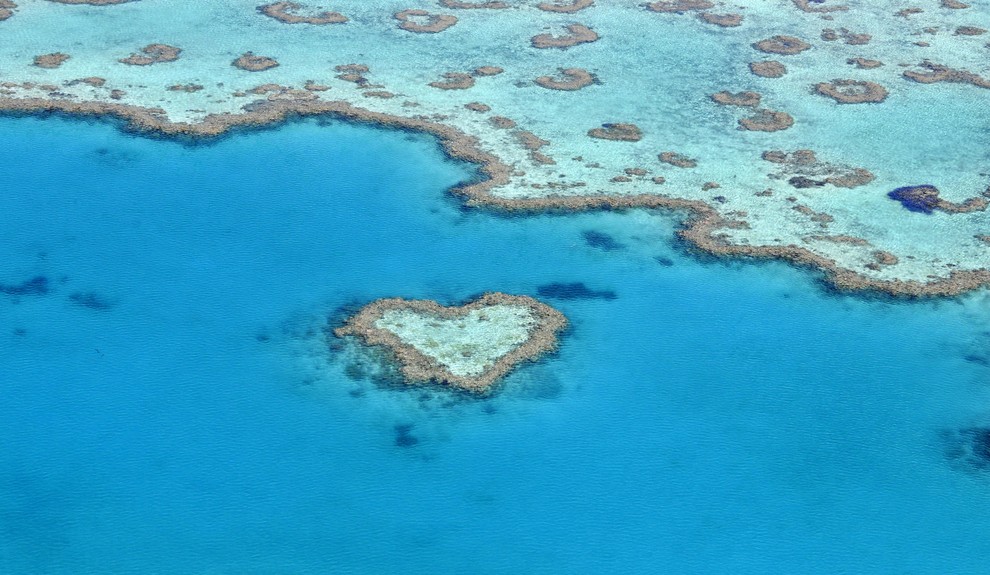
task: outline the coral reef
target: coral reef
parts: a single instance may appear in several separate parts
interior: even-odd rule
[[[295,13],[305,8],[302,4],[290,1],[281,1],[258,6],[257,9],[260,13],[284,23],[291,24],[303,23],[317,25],[348,23],[348,18],[338,12],[328,11],[323,11],[310,15],[302,15]]]
[[[940,191],[934,186],[926,184],[900,187],[888,192],[888,197],[901,203],[901,205],[910,211],[928,214],[932,214],[935,210],[951,213],[963,213],[975,211],[985,211],[990,201],[985,197],[976,197],[970,198],[960,203],[954,203],[940,198]]]
[[[475,83],[475,79],[471,74],[456,72],[448,72],[441,75],[446,80],[440,81],[430,82],[428,86],[444,90],[458,90],[467,89],[473,87]]]
[[[814,86],[815,91],[821,95],[829,97],[841,104],[878,103],[883,102],[888,97],[888,91],[882,86],[874,82],[845,79],[838,79],[825,83],[819,83]]]
[[[777,35],[770,38],[762,40],[752,44],[753,48],[762,52],[783,55],[795,55],[811,48],[811,45],[794,36],[781,35]]]
[[[255,72],[267,70],[278,66],[279,64],[274,58],[263,56],[256,56],[250,51],[245,53],[233,61],[231,65],[240,69],[247,71]]]
[[[730,13],[728,14],[716,14],[708,12],[703,12],[699,14],[699,18],[705,22],[722,27],[737,27],[741,25],[744,18],[741,14]]]
[[[568,68],[559,70],[559,74],[564,79],[559,79],[549,76],[540,76],[533,81],[540,86],[549,89],[565,91],[574,91],[589,86],[595,82],[594,76],[586,70],[581,68]]]
[[[17,4],[10,0],[0,0],[0,21],[4,21],[14,15],[14,10],[17,8]]]
[[[642,132],[635,124],[627,123],[605,123],[599,128],[594,128],[588,131],[588,135],[593,138],[617,141],[639,141],[642,137]]]
[[[715,102],[721,105],[748,107],[755,107],[759,106],[761,99],[761,95],[755,92],[745,91],[737,93],[732,93],[727,91],[723,91],[711,95],[711,99]]]
[[[130,65],[145,66],[159,63],[177,61],[182,50],[177,47],[165,44],[157,43],[146,45],[146,46],[140,49],[140,53],[133,54],[126,58],[120,59],[119,62]]]
[[[533,47],[542,49],[553,48],[567,48],[575,46],[579,44],[595,42],[599,39],[599,35],[592,29],[582,24],[571,24],[566,27],[568,34],[561,36],[555,36],[551,34],[541,34],[531,38],[531,43]]]
[[[538,9],[548,12],[563,13],[574,13],[594,5],[594,0],[572,0],[569,2],[559,3],[547,2],[543,2],[537,5]]]
[[[955,69],[925,60],[917,66],[927,69],[927,72],[904,71],[903,76],[908,79],[918,83],[929,84],[941,82],[958,83],[968,84],[983,88],[990,88],[990,80],[968,71]]]
[[[785,112],[766,109],[756,109],[754,115],[746,118],[743,118],[738,121],[740,128],[749,131],[773,132],[788,129],[793,125],[794,121],[792,117]]]
[[[755,75],[766,78],[779,78],[784,76],[787,72],[786,66],[780,62],[774,61],[759,61],[750,63],[749,66],[750,71]]]
[[[648,10],[661,13],[683,13],[689,11],[698,11],[710,9],[714,7],[714,3],[708,0],[662,0],[649,3],[645,5]]]
[[[33,65],[37,67],[49,69],[58,68],[71,57],[67,54],[59,52],[52,53],[35,56],[33,60]]]
[[[676,167],[685,168],[693,168],[697,166],[697,161],[686,156],[672,151],[665,151],[658,155],[659,161]]]
[[[398,364],[407,383],[435,382],[475,393],[488,393],[496,382],[522,362],[534,360],[558,347],[557,334],[567,326],[567,320],[560,312],[528,296],[515,296],[497,292],[486,294],[474,301],[461,306],[446,307],[430,300],[380,299],[366,306],[333,331],[337,337],[353,336],[360,339],[365,345],[385,347]]]
[[[408,9],[397,12],[392,16],[399,21],[399,28],[408,31],[416,33],[439,33],[449,28],[458,22],[457,17],[452,15],[438,14],[433,14],[425,10],[415,9]]]

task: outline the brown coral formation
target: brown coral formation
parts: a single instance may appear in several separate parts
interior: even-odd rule
[[[693,168],[697,166],[697,160],[688,157],[679,153],[670,151],[665,151],[658,155],[659,161],[680,168]]]
[[[684,13],[688,11],[698,11],[711,9],[715,6],[710,0],[662,0],[646,4],[647,9],[654,12],[665,13]]]
[[[584,43],[590,43],[598,40],[599,36],[593,29],[581,24],[571,24],[566,27],[568,34],[561,36],[555,36],[551,34],[541,34],[531,38],[531,43],[533,47],[542,49],[553,48],[558,48],[562,49],[567,48]]]
[[[627,209],[638,208],[680,210],[690,214],[678,236],[700,251],[721,257],[772,259],[780,259],[820,270],[826,281],[837,289],[855,291],[869,290],[900,297],[935,297],[950,296],[990,286],[990,269],[954,270],[944,277],[931,276],[926,281],[906,280],[884,280],[841,266],[835,261],[793,244],[752,246],[729,243],[719,231],[727,221],[713,208],[704,202],[654,194],[605,195],[596,194],[518,198],[506,198],[492,194],[491,190],[509,182],[514,170],[492,154],[478,148],[476,139],[449,126],[423,118],[400,117],[359,108],[342,101],[264,101],[252,106],[243,114],[210,114],[198,123],[170,122],[163,110],[107,102],[58,100],[39,98],[0,98],[0,111],[26,113],[59,112],[83,116],[110,116],[126,121],[129,128],[139,132],[175,136],[206,138],[218,136],[235,127],[267,125],[284,121],[291,116],[331,116],[354,121],[372,122],[387,127],[420,131],[434,135],[447,153],[454,157],[478,164],[483,178],[452,189],[450,193],[463,198],[467,206],[479,206],[508,211]],[[115,89],[110,97],[119,100],[125,93]]]
[[[900,10],[894,14],[896,16],[906,18],[913,15],[924,12],[924,10],[920,8],[916,7],[910,7]]]
[[[330,11],[323,11],[310,15],[301,15],[296,13],[304,8],[302,4],[290,1],[281,1],[259,6],[256,9],[262,14],[287,24],[295,24],[302,23],[315,25],[338,24],[347,22],[348,18],[341,13]]]
[[[846,59],[846,63],[851,65],[855,65],[859,69],[874,69],[883,66],[882,62],[878,60],[868,59],[860,57]]]
[[[817,5],[813,6],[811,3],[812,0],[792,0],[796,7],[805,12],[812,13],[824,13],[849,10],[847,5],[831,5],[823,6]]]
[[[702,12],[698,17],[703,21],[721,27],[736,27],[740,26],[744,18],[742,15],[733,13],[725,14],[717,14],[709,12]]]
[[[766,109],[757,109],[754,115],[749,117],[740,119],[738,122],[741,129],[749,131],[772,132],[784,130],[790,128],[794,122],[793,118],[785,112]]]
[[[242,70],[254,72],[264,71],[278,66],[279,64],[274,58],[263,56],[257,56],[249,51],[234,60],[231,65]]]
[[[88,77],[71,80],[65,84],[68,86],[73,86],[77,85],[82,84],[88,85],[92,87],[103,87],[106,83],[106,79],[99,77]]]
[[[754,75],[766,78],[779,78],[785,75],[787,72],[786,66],[780,62],[774,61],[758,61],[749,64],[749,69]]]
[[[941,0],[941,6],[945,8],[954,9],[962,9],[969,8],[970,4],[966,4],[957,0]]]
[[[958,83],[968,84],[983,88],[990,88],[990,80],[984,78],[974,73],[964,70],[959,70],[925,60],[918,66],[929,70],[925,72],[905,71],[902,75],[906,78],[919,83],[929,84],[941,82]]]
[[[778,35],[767,39],[762,40],[752,44],[753,48],[762,52],[783,55],[795,55],[811,48],[811,45],[794,36],[782,35]]]
[[[49,69],[57,68],[70,58],[68,54],[58,52],[52,53],[35,56],[33,60],[33,65],[37,67]]]
[[[882,86],[874,82],[845,79],[836,79],[831,82],[815,84],[814,89],[818,94],[829,97],[841,104],[878,103],[882,102],[888,97],[888,91]]]
[[[844,27],[838,30],[827,28],[822,30],[821,37],[823,41],[834,41],[841,38],[847,45],[863,45],[868,43],[872,38],[871,34],[859,33],[853,33]]]
[[[416,9],[408,9],[397,12],[393,15],[395,19],[399,20],[399,28],[408,31],[416,33],[439,33],[453,26],[458,22],[458,18],[452,15],[438,14],[432,14],[426,10]]]
[[[372,87],[369,83],[368,79],[365,75],[370,71],[368,65],[352,63],[335,66],[334,70],[339,73],[335,77],[340,80],[356,84],[362,89]]]
[[[543,11],[559,13],[574,13],[594,5],[594,0],[571,0],[573,1],[563,3],[543,2],[537,5],[537,8]]]
[[[88,5],[99,6],[121,4],[138,0],[49,0],[49,1],[62,4],[77,5],[87,4]]]
[[[445,7],[456,9],[504,9],[510,6],[504,2],[496,0],[477,2],[468,2],[457,0],[440,0],[440,4]]]
[[[750,91],[745,91],[736,93],[732,93],[727,91],[723,91],[710,95],[711,99],[715,102],[721,105],[748,107],[758,107],[761,100],[761,94]]]
[[[590,129],[587,134],[593,138],[615,141],[625,141],[632,142],[639,141],[642,137],[642,132],[635,124],[627,123],[605,123],[599,128]]]
[[[543,148],[550,145],[549,141],[541,138],[531,132],[524,130],[520,130],[515,133],[516,138],[524,148],[528,150],[530,159],[536,163],[547,165],[551,165],[556,163],[553,158],[538,151]]]
[[[567,91],[575,91],[588,86],[595,82],[594,76],[586,70],[581,68],[567,68],[559,70],[560,79],[549,76],[542,76],[535,79],[534,82],[541,87],[554,90]]]
[[[781,165],[781,169],[778,173],[770,174],[770,178],[779,179],[789,178],[788,183],[797,188],[805,188],[820,187],[830,184],[836,187],[845,188],[852,188],[867,184],[873,181],[876,177],[866,169],[819,161],[814,151],[806,149],[800,149],[790,153],[778,150],[765,151],[761,156],[763,160]]]
[[[126,58],[120,59],[119,62],[130,65],[134,65],[143,66],[178,60],[181,49],[177,47],[165,44],[155,43],[146,46],[140,49],[140,53],[135,53]]]
[[[467,89],[473,87],[475,83],[475,79],[471,74],[456,72],[448,72],[441,75],[445,80],[432,82],[428,85],[438,89],[447,90],[458,90]]]
[[[503,68],[496,66],[482,66],[473,70],[472,75],[478,77],[493,76],[501,74],[505,71]]]
[[[337,337],[353,336],[362,340],[365,345],[384,347],[390,352],[399,366],[407,383],[435,382],[476,393],[487,393],[497,381],[522,362],[531,361],[558,348],[557,334],[567,326],[567,320],[561,313],[549,306],[527,296],[515,296],[496,292],[485,294],[480,298],[463,306],[447,307],[430,300],[407,300],[399,298],[380,299],[366,306],[333,331]],[[468,313],[497,305],[525,306],[535,319],[527,340],[498,359],[477,376],[457,376],[436,360],[422,353],[413,346],[404,342],[393,332],[375,326],[388,310],[410,311],[443,320],[465,317]]]
[[[204,89],[204,86],[197,84],[191,84],[180,84],[172,85],[167,88],[170,91],[177,91],[181,92],[192,93],[200,91]]]
[[[490,111],[491,107],[485,104],[478,102],[471,102],[463,106],[469,110],[481,113],[485,113]]]
[[[17,8],[17,5],[11,0],[0,0],[0,22],[9,18],[13,15],[13,10]]]
[[[954,33],[955,35],[972,36],[977,36],[985,34],[987,31],[986,29],[973,26],[961,26],[956,29]]]
[[[492,116],[489,120],[490,123],[497,128],[504,129],[509,129],[513,128],[517,125],[515,121],[509,118],[502,116]]]
[[[812,235],[802,238],[803,241],[822,241],[839,244],[843,244],[857,246],[867,246],[871,245],[870,242],[862,238],[846,235]]]

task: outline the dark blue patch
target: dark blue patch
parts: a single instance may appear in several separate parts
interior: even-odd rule
[[[414,446],[419,443],[419,439],[412,435],[410,433],[413,427],[413,424],[398,424],[393,427],[396,434],[395,439],[395,446],[406,448]]]
[[[969,354],[964,357],[965,361],[977,364],[986,367],[990,367],[990,357],[985,355],[973,354]]]
[[[971,438],[971,449],[975,457],[986,464],[990,466],[990,428],[973,428],[969,430]]]
[[[113,304],[101,296],[91,292],[76,292],[69,295],[69,300],[75,304],[89,309],[102,311],[110,309]]]
[[[624,249],[625,245],[618,242],[610,235],[600,232],[592,230],[587,230],[582,233],[585,242],[588,246],[606,251],[612,251]]]
[[[654,258],[656,262],[665,267],[670,267],[674,265],[674,261],[669,258],[661,256],[658,256]]]
[[[945,452],[948,459],[961,469],[972,472],[985,472],[990,470],[990,427],[979,426],[959,429],[954,431],[941,432],[945,443]]]
[[[888,197],[901,203],[901,205],[910,211],[919,213],[932,214],[934,209],[938,206],[939,201],[937,188],[930,185],[919,185],[917,186],[909,186],[899,187],[887,193]]]
[[[18,284],[0,284],[0,293],[17,296],[24,295],[45,295],[50,291],[48,278],[44,276],[37,276]]]
[[[571,300],[580,299],[598,299],[613,300],[617,298],[616,293],[610,290],[593,290],[589,288],[584,284],[579,282],[574,282],[570,283],[554,283],[542,285],[537,288],[538,294],[543,297],[555,299]]]

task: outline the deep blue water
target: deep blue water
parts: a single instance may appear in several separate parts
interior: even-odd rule
[[[896,302],[831,294],[809,272],[778,264],[725,263],[693,258],[670,241],[677,222],[669,216],[607,213],[510,218],[462,207],[443,190],[472,175],[471,167],[447,160],[430,138],[334,123],[303,122],[196,146],[129,136],[104,123],[54,119],[0,118],[0,286],[0,390],[0,572],[7,573],[880,573],[985,574],[990,537],[990,474],[965,429],[990,425],[990,302],[985,294],[934,302]],[[453,304],[488,289],[539,296],[539,287],[573,321],[559,354],[521,369],[489,400],[392,387],[356,377],[352,361],[326,347],[321,329],[345,310],[382,296],[430,298]]]

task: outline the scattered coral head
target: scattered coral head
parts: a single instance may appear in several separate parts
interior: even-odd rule
[[[771,132],[784,130],[790,128],[794,122],[793,118],[785,112],[766,109],[757,109],[754,115],[749,117],[740,119],[739,122],[740,129],[751,131]]]
[[[593,138],[616,141],[625,141],[632,142],[639,141],[642,137],[642,132],[636,124],[626,123],[605,123],[599,128],[594,128],[588,131],[588,136]]]
[[[646,8],[651,11],[661,13],[684,13],[690,11],[699,11],[714,8],[714,3],[708,0],[662,0],[645,4]]]
[[[595,79],[593,75],[585,69],[579,68],[567,68],[558,70],[562,79],[555,78],[550,76],[542,76],[535,79],[535,83],[544,88],[563,91],[575,91],[595,83]]]
[[[547,2],[543,2],[537,5],[537,8],[543,11],[559,13],[574,13],[594,5],[594,0],[572,0],[571,2],[559,3]]]
[[[829,97],[841,104],[878,103],[883,102],[888,97],[888,91],[881,85],[873,82],[847,79],[838,79],[827,83],[815,84],[814,89],[818,94]]]
[[[33,60],[33,65],[40,68],[52,69],[57,68],[71,57],[67,54],[59,52],[52,53],[35,56]]]
[[[157,43],[152,43],[140,49],[140,53],[133,54],[126,58],[120,59],[119,62],[130,65],[145,66],[160,63],[177,61],[182,50],[177,47],[165,44]]]
[[[278,66],[279,64],[274,58],[263,56],[257,56],[249,51],[239,57],[232,62],[233,66],[243,70],[254,72],[267,70]]]
[[[787,69],[785,65],[776,61],[759,61],[750,63],[749,66],[750,71],[755,75],[766,78],[779,78],[783,76],[787,73]]]
[[[323,11],[310,15],[302,15],[295,13],[305,8],[302,4],[290,1],[282,1],[258,6],[257,9],[260,13],[284,23],[293,24],[303,23],[316,25],[337,24],[348,22],[348,18],[341,13],[330,11]]]
[[[784,35],[778,35],[752,44],[752,47],[763,52],[784,55],[794,55],[810,49],[811,45],[796,37]]]
[[[721,105],[748,107],[755,107],[759,106],[761,99],[761,94],[750,91],[745,91],[736,93],[732,93],[727,91],[723,91],[711,95],[711,99],[715,102]]]
[[[542,49],[551,48],[567,48],[584,43],[590,43],[598,40],[599,36],[593,29],[581,24],[571,24],[566,27],[568,34],[563,36],[555,36],[551,34],[542,34],[535,36],[530,40],[533,47]]]
[[[408,31],[416,33],[439,33],[455,25],[458,21],[457,17],[452,15],[438,14],[432,14],[426,10],[414,9],[408,9],[397,12],[393,15],[395,19],[399,20],[399,28]]]

